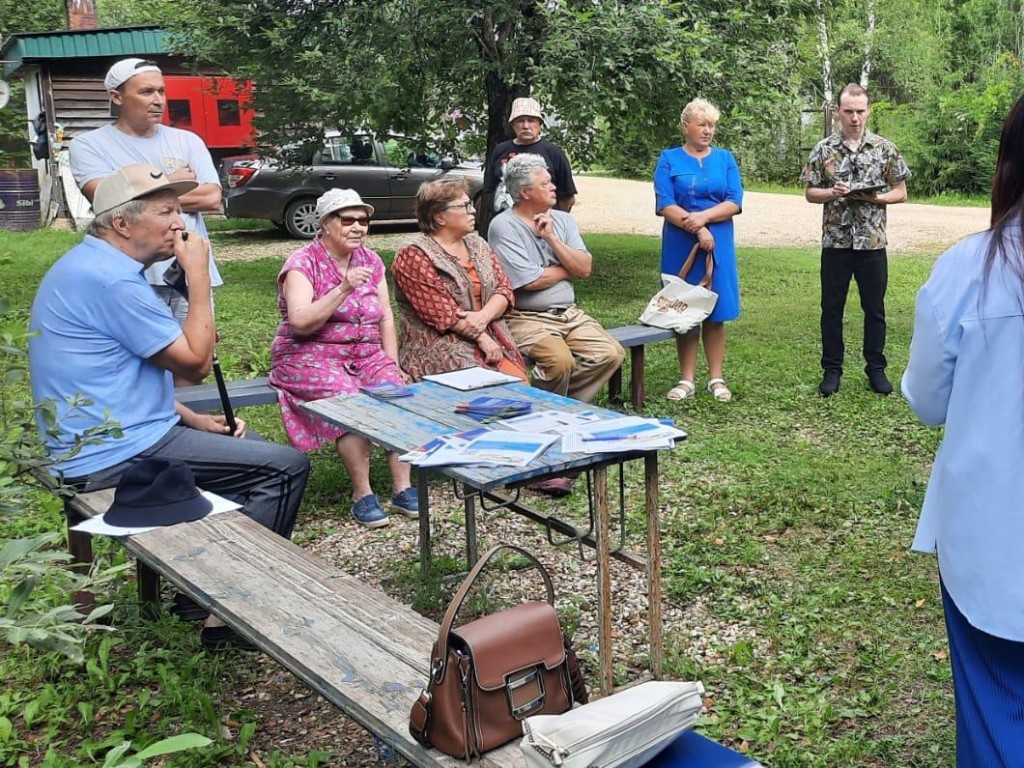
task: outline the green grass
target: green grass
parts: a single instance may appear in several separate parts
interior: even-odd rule
[[[818,396],[818,257],[816,249],[739,249],[744,315],[729,326],[726,374],[736,399],[726,406],[705,396],[677,405],[662,397],[679,376],[671,343],[654,345],[647,352],[647,413],[674,417],[690,438],[661,461],[664,573],[668,599],[698,621],[733,626],[736,635],[702,638],[722,655],[723,663],[703,664],[688,630],[667,636],[667,669],[673,677],[703,679],[714,704],[699,728],[776,768],[812,766],[952,766],[953,756],[952,692],[934,560],[907,552],[939,434],[919,426],[899,395],[883,399],[868,391],[858,358],[860,314],[854,291],[847,312],[848,360],[841,394],[825,401]],[[233,685],[257,684],[260,667],[245,656],[222,659],[202,655],[189,629],[169,620],[151,624],[138,620],[129,583],[116,596],[118,633],[92,643],[92,661],[85,670],[69,669],[48,656],[15,649],[0,655],[0,765],[17,765],[17,755],[32,754],[31,765],[79,765],[117,738],[154,739],[182,730],[196,730],[217,740],[211,751],[169,759],[167,765],[247,765],[248,741],[223,736],[219,728],[229,720],[235,733],[259,741],[259,716],[220,694]],[[277,323],[273,286],[280,259],[225,263],[217,304],[221,359],[230,377],[263,375],[269,362],[267,350]],[[594,276],[578,287],[580,303],[609,326],[634,322],[657,282],[659,243],[655,237],[588,236],[595,258]],[[30,235],[0,234],[0,249],[17,255],[0,288],[16,307],[26,308],[46,267],[77,238],[73,233],[41,232]],[[928,259],[891,257],[888,303],[890,371],[897,377],[907,362],[915,293],[931,268]],[[339,462],[327,450],[314,455],[314,472],[295,539],[300,543],[340,527],[334,511],[350,487]],[[398,554],[389,588],[404,600],[436,610]],[[272,439],[283,440],[278,414],[271,407],[246,410],[247,419]],[[62,524],[56,508],[44,516],[4,523],[4,537]],[[274,765],[303,764],[312,759],[280,748]],[[458,556],[458,542],[437,542],[440,557]],[[634,539],[644,530],[641,513],[628,519]],[[125,556],[117,546],[105,546],[103,556],[114,561]],[[386,468],[377,460],[374,482],[385,483]],[[632,491],[643,484],[634,469],[626,479]]]

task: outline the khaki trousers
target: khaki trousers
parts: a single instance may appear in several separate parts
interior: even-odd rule
[[[586,402],[590,402],[605,383],[622,365],[625,353],[620,344],[605,331],[598,322],[574,305],[565,309],[540,312],[514,310],[505,315],[505,319],[521,353],[533,361],[533,386]]]

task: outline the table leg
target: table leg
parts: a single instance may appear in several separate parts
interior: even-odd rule
[[[477,532],[475,512],[475,503],[476,495],[468,485],[463,485],[464,504],[465,514],[466,546],[467,565],[470,570],[475,565],[478,559],[477,536]]]
[[[416,471],[417,479],[417,487],[419,510],[420,558],[421,564],[421,579],[426,579],[431,571],[432,558],[430,538],[431,534],[429,508],[429,472],[425,469],[421,468]]]
[[[603,466],[593,468],[593,481],[595,516],[595,527],[598,599],[598,616],[600,683],[601,695],[609,695],[614,688],[611,607],[611,589],[609,528],[610,522],[608,489],[607,484],[607,468]]]
[[[648,452],[644,458],[645,480],[645,507],[647,522],[646,542],[647,546],[647,559],[649,650],[653,679],[661,679],[663,674],[662,624],[661,613],[662,602],[659,489],[658,452]]]

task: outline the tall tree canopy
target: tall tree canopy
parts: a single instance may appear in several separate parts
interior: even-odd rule
[[[796,0],[705,0],[696,4],[661,0],[358,0],[197,0],[199,24],[183,29],[183,43],[191,54],[255,82],[258,124],[267,143],[281,146],[300,138],[314,140],[323,126],[366,126],[434,137],[452,147],[466,131],[485,138],[487,152],[504,137],[511,100],[523,94],[535,95],[558,120],[550,131],[579,165],[594,158],[598,131],[632,146],[642,132],[643,165],[653,164],[652,147],[678,139],[676,123],[682,103],[700,94],[727,108],[782,97],[790,90],[784,75]]]

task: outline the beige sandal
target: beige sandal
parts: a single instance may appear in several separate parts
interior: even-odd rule
[[[672,401],[679,401],[689,399],[695,397],[695,386],[692,380],[681,379],[667,394],[667,398]]]
[[[713,395],[716,400],[720,402],[729,402],[732,398],[732,393],[727,386],[723,378],[712,378],[707,383],[707,392]]]

